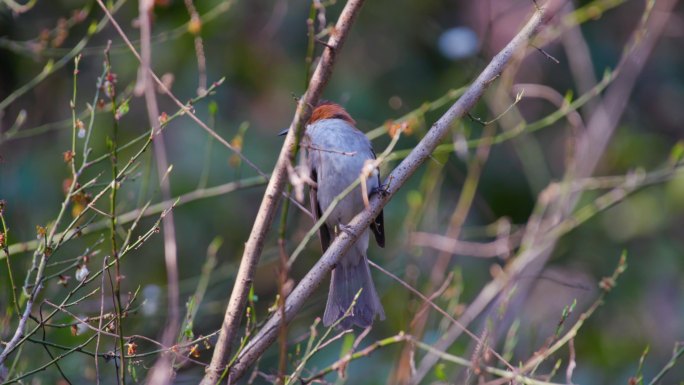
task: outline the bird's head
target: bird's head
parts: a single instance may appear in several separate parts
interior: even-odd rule
[[[325,100],[321,100],[314,109],[309,119],[306,124],[307,126],[324,119],[340,119],[345,121],[354,126],[356,122],[342,106],[333,102]],[[289,130],[289,127],[280,131],[277,135],[281,136],[286,135]]]
[[[319,102],[315,109],[313,111],[310,118],[306,124],[309,125],[314,123],[320,120],[329,119],[340,119],[346,121],[351,124],[355,126],[355,121],[343,107],[331,101],[324,100]]]

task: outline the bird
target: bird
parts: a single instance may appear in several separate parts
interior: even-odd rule
[[[335,198],[359,178],[365,166],[376,157],[369,139],[355,126],[356,122],[341,105],[329,101],[322,101],[317,104],[305,126],[305,130],[301,143],[302,153],[310,173],[309,199],[315,223],[332,204]],[[384,221],[382,210],[371,224],[341,258],[332,271],[326,307],[323,318],[323,325],[327,327],[338,322],[337,326],[347,330],[355,325],[362,328],[371,326],[376,316],[381,320],[385,320],[385,313],[371,276],[367,255],[371,230],[380,248],[385,246]],[[363,210],[368,199],[361,194],[372,194],[382,191],[379,171],[375,167],[366,180],[366,190],[358,186],[339,201],[318,231],[323,252],[325,252],[331,243],[347,226],[354,216]],[[349,315],[344,317],[358,292],[359,295]]]

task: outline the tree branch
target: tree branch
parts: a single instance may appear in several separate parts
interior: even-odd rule
[[[659,7],[651,16],[648,6],[632,37],[633,45],[629,45],[615,70],[617,80],[606,90],[604,99],[597,106],[587,125],[586,132],[578,138],[579,142],[575,157],[579,162],[567,170],[561,189],[568,188],[573,180],[590,176],[604,152],[606,146],[622,115],[635,81],[658,39],[677,0],[658,1]],[[487,309],[512,282],[524,272],[528,276],[536,276],[551,255],[557,241],[563,233],[553,233],[555,226],[569,217],[579,198],[581,191],[559,191],[557,186],[551,185],[539,195],[535,210],[530,218],[522,244],[523,251],[506,266],[505,272],[484,287],[458,320],[466,326]],[[411,384],[418,384],[438,361],[439,357],[433,354],[428,354],[420,362]],[[452,326],[434,345],[436,349],[444,351],[461,335],[462,331]],[[518,287],[516,292],[525,293],[526,289]]]
[[[394,169],[385,182],[387,186],[386,194],[377,194],[371,200],[369,207],[354,218],[349,225],[348,231],[342,232],[333,242],[317,263],[301,281],[287,299],[285,313],[285,322],[289,322],[307,299],[331,271],[339,259],[369,225],[394,195],[430,155],[448,132],[454,121],[464,116],[477,102],[491,83],[503,70],[515,51],[526,46],[529,39],[543,23],[543,11],[537,11],[517,35],[493,58],[489,64],[465,92],[431,128],[426,135],[403,161]],[[247,369],[275,340],[282,320],[279,313],[275,313],[245,348],[231,369],[229,381],[234,381],[243,375]]]
[[[297,138],[301,135],[302,128],[312,112],[309,107],[316,104],[331,75],[336,56],[336,51],[342,47],[350,28],[364,1],[360,0],[349,0],[343,10],[335,27],[335,33],[331,35],[320,61],[312,77],[306,92],[300,100],[289,130],[263,198],[243,254],[233,290],[228,304],[219,336],[211,362],[201,383],[203,385],[212,385],[216,383],[227,365],[231,352],[231,345],[236,336],[256,269],[263,247],[265,238],[274,218],[279,197],[282,193],[287,179],[287,167],[295,155]]]

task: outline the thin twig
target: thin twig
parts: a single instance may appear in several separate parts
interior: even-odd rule
[[[171,197],[170,186],[170,178],[166,171],[170,168],[167,158],[164,136],[159,128],[160,122],[160,114],[155,90],[151,80],[151,59],[152,55],[151,38],[151,13],[154,3],[150,0],[140,0],[139,5],[140,36],[141,46],[141,61],[137,86],[138,94],[144,93],[149,124],[152,129],[153,145],[157,173],[163,199],[168,201]],[[179,277],[178,268],[176,234],[173,211],[169,211],[162,221],[164,245],[164,257],[167,279],[168,318],[161,337],[162,344],[169,346],[174,342],[180,323],[180,313],[178,281]],[[160,355],[157,361],[148,374],[148,384],[159,385],[168,383],[172,375],[171,358],[165,355]],[[196,11],[192,17],[197,16]],[[205,86],[203,92],[207,92]]]
[[[398,277],[375,263],[369,260],[369,264],[379,270],[384,274],[387,275],[405,287],[414,294],[420,297],[425,303],[425,304],[430,306],[441,314],[457,327],[461,328],[465,333],[478,343],[481,348],[486,350],[495,357],[502,363],[507,366],[510,370],[514,370],[514,367],[497,352],[488,345],[484,343],[484,339],[476,335],[470,331],[450,314],[435,304],[431,299],[427,297],[407,283],[402,280]]]
[[[331,75],[337,52],[342,46],[348,34],[353,22],[360,10],[363,0],[349,0],[345,6],[338,20],[336,27],[336,33],[330,37],[329,43],[333,48],[326,49],[312,77],[306,92],[300,101],[268,185],[243,254],[233,290],[226,311],[221,332],[219,336],[210,365],[201,383],[203,385],[214,385],[230,358],[231,345],[236,336],[259,258],[264,246],[265,237],[275,215],[279,196],[282,194],[286,179],[287,164],[291,162],[296,147],[292,147],[301,135],[303,124],[308,118],[312,112],[307,106],[316,104]],[[229,382],[235,381],[237,377],[229,376]]]
[[[161,213],[177,201],[176,206],[181,206],[193,202],[223,195],[243,189],[259,186],[266,183],[266,179],[260,176],[256,176],[211,187],[199,189],[150,205],[147,209],[139,208],[118,215],[118,223],[123,224],[131,222],[140,216],[145,217]],[[62,238],[70,238],[77,234],[88,234],[96,232],[107,227],[108,221],[101,221],[85,227],[81,227],[65,232],[57,233],[55,237]],[[9,246],[9,251],[10,255],[17,253],[34,250],[38,245],[39,241],[33,240],[26,242],[16,243]],[[1,254],[0,259],[5,258]]]
[[[280,322],[289,321],[333,268],[336,262],[356,240],[359,235],[365,230],[394,195],[429,156],[448,132],[454,121],[462,117],[474,106],[490,83],[504,68],[516,50],[526,46],[529,39],[542,24],[542,14],[537,12],[504,49],[492,59],[490,63],[457,102],[434,124],[421,141],[386,179],[391,182],[386,189],[386,194],[375,194],[370,201],[370,207],[358,214],[348,225],[348,231],[342,232],[332,243],[317,263],[300,282],[288,298],[286,306],[286,319],[282,320],[275,315],[267,322],[244,350],[232,368],[233,380],[243,376],[247,369],[275,339]]]
[[[576,152],[577,165],[566,172],[563,185],[564,189],[569,189],[574,179],[591,176],[623,112],[637,76],[642,69],[655,43],[661,34],[676,0],[659,1],[660,10],[647,17],[649,12],[648,7],[641,22],[636,28],[629,44],[612,76],[617,78],[606,92],[602,103],[587,124],[587,132],[579,140]],[[579,198],[579,193],[571,193],[564,191],[554,194],[548,194],[552,190],[547,188],[546,193],[541,193],[536,208],[541,214],[539,224],[545,222],[546,227],[556,231],[552,236],[537,236],[537,231],[526,231],[526,237],[537,240],[523,247],[524,251],[508,264],[504,274],[500,274],[483,288],[480,293],[468,307],[459,320],[466,326],[478,316],[524,271],[529,275],[536,275],[548,259],[559,236],[565,233],[563,229],[551,225],[562,221],[566,226],[573,227],[570,221],[563,221],[571,213]],[[437,362],[439,358],[432,354],[428,354],[423,358],[413,379],[413,384],[419,383]],[[435,345],[436,349],[444,351],[460,336],[461,330],[452,326]],[[622,199],[612,194],[607,197],[608,206]],[[540,226],[541,235],[549,234]],[[644,37],[641,31],[650,31]],[[557,195],[552,201],[546,198]],[[544,220],[550,218],[551,222]],[[559,186],[554,186],[557,191]]]
[[[442,235],[420,232],[411,233],[409,241],[412,245],[426,247],[452,254],[471,256],[481,258],[504,257],[510,253],[519,243],[523,232],[519,231],[510,236],[502,237],[490,242],[485,243],[464,241],[453,238],[446,237]]]

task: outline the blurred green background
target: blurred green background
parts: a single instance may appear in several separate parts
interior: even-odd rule
[[[597,313],[589,319],[575,340],[577,366],[572,380],[580,384],[626,383],[636,372],[643,349],[651,347],[642,371],[648,380],[669,360],[676,341],[684,340],[684,176],[640,191],[561,238],[544,275],[558,279],[531,278],[536,285],[519,311],[520,335],[512,363],[525,360],[553,333],[563,307],[578,299],[577,315],[596,298],[598,281],[612,272],[623,249],[627,251],[629,267]],[[324,97],[343,104],[366,132],[470,82],[491,58],[517,31],[533,8],[530,0],[452,1],[367,1],[341,53]],[[211,16],[200,25],[208,83],[227,78],[214,94],[195,105],[195,113],[229,141],[245,129],[242,152],[267,174],[273,168],[282,140],[276,133],[290,123],[298,97],[305,89],[308,1],[237,1],[233,3],[208,0],[194,2],[199,14]],[[10,244],[36,239],[36,225],[45,226],[56,217],[64,196],[63,182],[71,173],[61,157],[71,146],[70,100],[73,90],[73,59],[4,108],[0,128],[0,199],[5,200]],[[619,175],[637,169],[652,170],[665,164],[684,131],[684,14],[680,5],[647,62],[596,174]],[[205,297],[194,323],[194,335],[209,334],[219,327],[240,257],[263,193],[263,185],[181,205],[174,210],[179,252],[181,305],[194,293],[212,239],[223,238]],[[423,290],[438,252],[409,244],[412,230],[443,234],[461,190],[467,168],[459,155],[439,155],[421,168],[385,209],[387,248],[370,247],[369,258]],[[461,238],[472,240],[492,239],[488,225],[506,216],[515,228],[526,223],[542,188],[563,176],[569,128],[565,119],[523,138],[539,151],[531,175],[520,160],[520,140],[493,146]],[[75,0],[41,1],[21,15],[0,4],[0,100],[32,81],[45,67],[65,57],[103,14],[95,2]],[[204,174],[209,187],[258,175],[186,117],[180,117],[165,130],[173,197],[196,190]],[[183,102],[198,95],[198,66],[194,36],[187,31],[188,11],[183,1],[158,1],[153,14],[153,70],[172,79],[171,89]],[[166,315],[166,282],[162,238],[157,234],[122,262],[124,292],[140,290],[146,305],[125,320],[124,331],[159,339]],[[593,74],[600,79],[605,69],[614,67],[645,7],[642,1],[601,1],[593,18],[580,26],[593,60]],[[139,64],[110,25],[87,40],[77,80],[76,111],[83,111],[93,99],[107,41],[112,40],[111,61],[119,93],[132,92]],[[529,54],[517,71],[514,82],[545,84],[560,93],[580,94],[563,44],[557,41],[544,47],[560,64],[538,53]],[[365,343],[407,330],[421,300],[375,269],[374,277],[389,319],[377,323]],[[489,268],[504,261],[454,256],[449,268],[458,278],[450,297],[438,300],[445,306],[467,305],[491,277]],[[395,344],[349,365],[347,383],[384,384],[395,369],[403,346]],[[161,198],[149,150],[119,195],[119,212],[131,211],[149,199],[157,203]],[[276,221],[267,241],[255,282],[257,318],[263,321],[277,291],[275,276],[278,254]],[[148,131],[144,99],[131,96],[129,112],[120,121],[120,143],[124,143]],[[0,266],[0,339],[7,342],[16,325],[4,260]],[[288,334],[293,342],[306,333],[314,318],[322,315],[327,289],[322,286],[295,320]],[[75,352],[59,362],[72,383],[94,382],[93,358]],[[105,138],[112,133],[112,115],[101,111],[97,112],[91,141],[94,157],[106,153]],[[131,39],[137,41],[138,2],[126,1],[114,15]],[[311,224],[308,218],[290,207],[287,250],[292,252]],[[28,342],[14,374],[32,369],[50,360],[42,346]],[[397,149],[411,149],[447,106],[428,113],[398,144]],[[516,105],[527,122],[537,120],[556,109],[550,102],[529,98]],[[107,232],[77,238],[58,251],[51,261],[75,258]],[[290,273],[296,281],[320,256],[318,241],[313,241]],[[307,367],[320,369],[340,358],[340,341],[319,353]],[[48,329],[47,340],[73,346],[92,332],[73,337],[69,329]],[[32,260],[29,252],[10,256],[16,281],[22,282]],[[177,383],[195,383],[204,371],[199,365],[188,365],[178,370]],[[65,288],[50,279],[41,298],[57,300],[76,284],[72,281]],[[444,331],[444,324],[432,313],[423,339],[430,344]],[[52,384],[62,379],[54,366],[31,377],[32,383]],[[261,359],[260,370],[270,375],[277,372],[277,349],[273,348]],[[79,304],[78,314],[93,316],[100,310],[98,298]],[[345,2],[325,3],[327,24],[334,23]],[[457,126],[475,138],[481,134],[480,124],[466,119]],[[482,101],[471,113],[487,121],[497,115]],[[676,365],[662,383],[679,383],[684,377],[684,367]],[[468,357],[471,341],[462,336],[451,351]],[[90,270],[96,270],[109,250],[106,240],[91,262]],[[155,358],[150,356],[135,363],[139,382]],[[112,362],[102,363],[103,383],[115,383]],[[448,363],[444,370],[452,381],[466,381],[458,368]],[[86,172],[85,180],[110,171],[106,161]],[[177,109],[166,96],[159,94],[160,109],[170,115]],[[7,135],[22,110],[27,118],[17,132]],[[386,134],[373,141],[378,154],[390,141]],[[156,215],[143,219],[140,229],[152,227]],[[211,353],[203,348],[198,360],[208,362]],[[104,340],[103,352],[114,349],[113,340]],[[217,106],[216,118],[210,117],[210,102]],[[131,149],[122,151],[121,160],[132,156]],[[553,357],[568,359],[566,349]],[[71,322],[66,314],[54,322]],[[433,373],[424,384],[440,377]],[[566,381],[563,372],[555,380]]]

